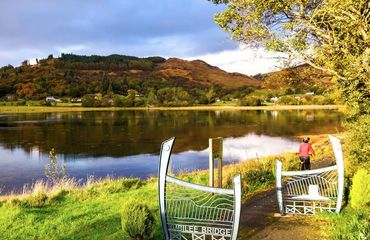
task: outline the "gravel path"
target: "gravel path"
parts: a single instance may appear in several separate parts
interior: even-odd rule
[[[316,240],[318,239],[323,240],[329,238],[325,234],[325,228],[328,223],[311,216],[292,216],[290,215],[282,217],[278,214],[278,210],[275,190],[268,190],[270,191],[263,192],[253,197],[246,203],[242,205],[240,225],[238,239],[241,240],[287,240]]]

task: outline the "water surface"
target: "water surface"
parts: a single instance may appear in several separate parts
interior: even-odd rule
[[[340,129],[341,114],[333,110],[250,111],[149,111],[118,111],[22,114],[0,116],[0,183],[5,193],[13,189],[18,190],[26,183],[31,183],[38,179],[44,178],[44,167],[48,160],[48,151],[54,147],[58,154],[58,159],[66,165],[68,174],[73,177],[85,179],[88,175],[103,176],[110,174],[117,177],[136,177],[145,178],[157,175],[159,149],[161,142],[173,136],[178,137],[174,147],[173,164],[174,171],[189,171],[197,169],[205,169],[208,165],[208,137],[224,137],[224,157],[225,163],[235,162],[258,157],[289,151],[297,151],[299,141],[294,137],[300,135],[335,133]]]

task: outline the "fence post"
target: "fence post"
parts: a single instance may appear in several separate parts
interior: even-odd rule
[[[282,164],[281,162],[277,160],[276,163],[276,181],[277,199],[280,212],[281,215],[285,215],[283,203],[282,190]]]

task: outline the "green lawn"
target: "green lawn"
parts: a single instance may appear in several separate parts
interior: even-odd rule
[[[37,207],[31,205],[28,201],[32,201],[34,199],[25,199],[18,201],[12,199],[2,203],[0,210],[0,239],[123,239],[124,237],[121,228],[121,219],[120,212],[124,203],[130,201],[139,200],[147,204],[156,216],[156,225],[153,239],[162,239],[160,223],[158,217],[157,182],[153,181],[145,182],[143,186],[134,185],[130,187],[130,180],[121,179],[121,180],[103,182],[83,189],[78,189],[67,192],[62,191],[53,197],[49,197],[45,202],[43,206]]]

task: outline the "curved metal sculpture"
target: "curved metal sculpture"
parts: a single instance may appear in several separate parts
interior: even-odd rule
[[[221,240],[236,240],[238,231],[241,205],[241,179],[239,174],[233,180],[233,189],[226,189],[209,187],[190,183],[167,175],[169,162],[172,149],[175,138],[172,138],[162,143],[160,156],[159,177],[159,198],[161,219],[163,232],[166,240],[200,240],[204,239]]]
[[[339,213],[341,208],[344,184],[344,170],[342,150],[339,139],[329,135],[330,140],[333,148],[336,161],[336,165],[320,169],[301,171],[282,171],[282,163],[279,161],[276,162],[276,176],[277,196],[279,208],[281,214],[314,214],[318,211],[330,211]]]

